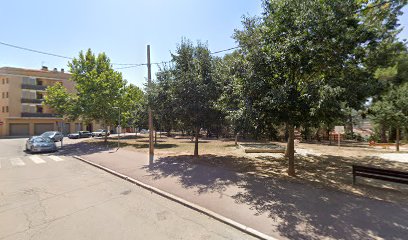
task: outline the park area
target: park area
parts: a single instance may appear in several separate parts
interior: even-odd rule
[[[401,184],[365,178],[357,177],[357,182],[353,186],[352,165],[359,165],[377,167],[408,172],[408,145],[402,145],[400,153],[396,153],[393,147],[371,146],[367,143],[350,142],[342,142],[341,147],[327,143],[296,143],[295,147],[296,155],[296,177],[290,177],[286,174],[288,162],[283,153],[274,150],[280,150],[285,148],[286,144],[282,142],[239,142],[236,146],[233,139],[200,138],[199,143],[200,156],[197,158],[193,157],[194,143],[189,136],[177,136],[169,137],[158,134],[155,149],[155,159],[159,161],[182,163],[190,165],[201,165],[212,168],[220,168],[237,173],[248,174],[263,178],[274,179],[279,179],[311,185],[316,188],[343,191],[358,196],[398,203],[404,203],[408,201],[408,186]],[[132,134],[127,134],[120,139],[121,147],[127,150],[139,152],[148,153],[148,146],[149,140],[147,134],[136,135]],[[257,153],[246,153],[245,150],[254,148],[271,149],[274,151]],[[113,147],[117,146],[117,137],[110,137],[106,146]],[[101,146],[105,146],[103,139],[91,139],[89,143]]]

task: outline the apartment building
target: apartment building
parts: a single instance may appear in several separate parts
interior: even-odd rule
[[[27,136],[38,135],[46,131],[58,130],[67,133],[82,130],[87,130],[92,131],[94,126],[91,124],[86,124],[79,122],[65,122],[61,117],[56,115],[51,108],[43,104],[45,92],[46,88],[59,82],[66,87],[69,92],[75,92],[74,82],[70,80],[70,74],[61,69],[60,71],[56,69],[50,70],[45,66],[40,70],[7,67],[1,67],[0,72],[0,137],[5,136]]]

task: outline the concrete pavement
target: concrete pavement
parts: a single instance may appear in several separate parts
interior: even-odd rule
[[[74,159],[66,152],[62,151],[58,153],[30,155],[22,152],[25,139],[0,139],[0,239],[121,239],[252,239],[254,238],[222,223],[167,199],[159,196],[93,167]]]
[[[353,195],[326,188],[319,188],[314,185],[233,172],[226,169],[191,163],[189,156],[157,159],[153,164],[148,164],[148,157],[144,154],[122,149],[116,151],[83,143],[69,146],[66,154],[77,154],[88,160],[114,170],[191,202],[269,235],[281,239],[376,239],[404,239],[408,234],[408,205],[392,203]]]

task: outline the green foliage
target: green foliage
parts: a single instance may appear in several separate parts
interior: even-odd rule
[[[71,74],[71,80],[75,82],[76,93],[70,95],[60,83],[48,88],[45,99],[45,103],[53,108],[60,114],[71,119],[79,119],[86,122],[97,121],[102,123],[107,126],[117,123],[118,119],[119,108],[120,108],[123,125],[129,124],[135,118],[134,113],[138,107],[142,104],[143,96],[143,92],[137,87],[133,85],[126,86],[126,82],[120,73],[113,70],[112,66],[108,57],[104,53],[100,53],[97,57],[89,48],[86,53],[80,52],[78,58],[74,58],[69,64]]]
[[[370,108],[370,112],[373,116],[373,121],[376,123],[386,127],[393,127],[402,129],[402,128],[408,126],[408,82],[396,88],[391,89],[387,94],[383,95],[382,99],[374,103],[372,107]]]
[[[47,87],[46,92],[46,94],[44,98],[44,104],[45,104],[51,107],[57,114],[62,115],[66,118],[71,119],[75,119],[74,107],[77,103],[77,99],[75,95],[73,94],[69,94],[66,90],[66,89],[61,83],[57,83],[57,84]]]

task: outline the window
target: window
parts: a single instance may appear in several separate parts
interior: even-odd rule
[[[4,114],[5,110],[4,105],[2,108],[2,111]]]
[[[8,114],[9,110],[8,106],[6,106],[6,107],[6,111]]]
[[[10,93],[6,92],[6,98],[9,98],[9,94]]]
[[[5,84],[5,79],[2,79],[2,84]]]
[[[5,94],[6,93],[2,92],[2,98],[5,98]]]
[[[36,78],[28,77],[23,77],[23,84],[32,85],[36,85]]]
[[[8,84],[9,83],[9,79],[7,77],[6,79],[6,83]]]

